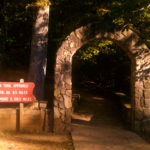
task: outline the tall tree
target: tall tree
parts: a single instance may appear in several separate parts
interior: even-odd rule
[[[28,80],[33,82],[35,83],[34,94],[38,101],[39,100],[43,100],[44,96],[44,79],[46,72],[45,73],[46,69],[47,53],[48,35],[49,16],[49,4],[50,4],[48,0],[43,0],[45,1],[38,0],[35,4],[35,6],[38,6],[37,17],[35,22],[33,35],[32,38],[31,51],[30,64]]]

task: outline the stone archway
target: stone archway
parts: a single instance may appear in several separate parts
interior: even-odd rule
[[[70,131],[71,124],[72,102],[72,81],[71,77],[72,67],[72,57],[80,47],[92,40],[97,39],[105,38],[113,41],[125,51],[128,55],[131,60],[131,85],[132,117],[132,121],[134,130],[139,131],[144,130],[148,130],[148,124],[150,124],[150,57],[149,48],[143,43],[141,41],[138,35],[133,31],[129,29],[115,31],[113,32],[107,32],[100,28],[98,24],[88,24],[90,25],[80,27],[72,32],[66,38],[59,48],[57,52],[56,59],[55,74],[54,97],[54,132],[66,132]]]

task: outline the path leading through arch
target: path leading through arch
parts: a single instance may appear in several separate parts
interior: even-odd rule
[[[79,108],[75,112],[78,113],[78,116],[73,116],[79,120],[73,120],[73,126],[72,137],[74,144],[75,150],[135,150],[139,149],[148,150],[150,149],[150,144],[148,143],[142,138],[134,132],[130,130],[124,125],[122,117],[120,113],[116,102],[118,99],[108,92],[104,91],[99,91],[99,93],[92,93],[88,91],[81,92],[81,100]]]

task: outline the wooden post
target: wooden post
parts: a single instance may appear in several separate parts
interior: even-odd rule
[[[20,131],[21,129],[21,125],[23,122],[23,115],[24,107],[24,103],[20,103],[19,105],[20,115]],[[24,79],[20,79],[20,83],[24,83]]]
[[[17,131],[20,131],[21,129],[21,125],[23,118],[23,117],[24,103],[19,103],[19,109],[17,109]],[[20,83],[24,83],[24,79],[20,79]]]
[[[16,131],[18,131],[19,133],[20,129],[20,109],[18,107],[16,110]]]

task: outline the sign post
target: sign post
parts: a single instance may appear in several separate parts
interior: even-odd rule
[[[0,103],[17,103],[19,104],[19,108],[16,109],[16,130],[19,131],[20,131],[21,127],[21,123],[23,119],[24,102],[25,103],[30,103],[35,102],[35,98],[33,94],[33,90],[35,85],[31,82],[24,82],[24,80],[22,79],[20,79],[20,82],[0,82]]]

